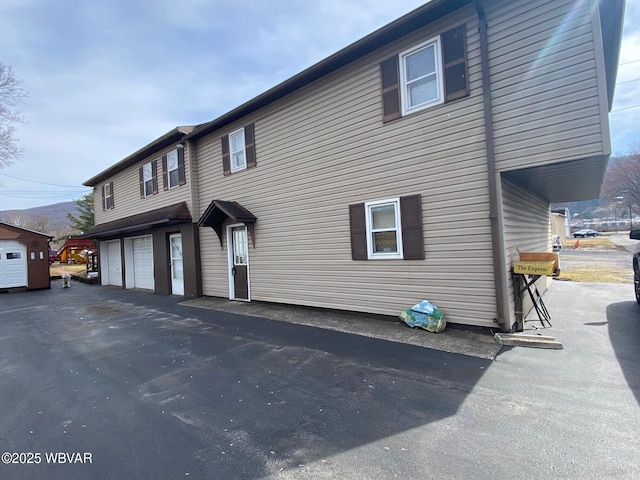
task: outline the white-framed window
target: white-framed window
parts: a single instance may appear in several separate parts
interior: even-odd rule
[[[153,175],[153,166],[151,162],[149,162],[143,165],[143,172],[144,194],[145,197],[150,196],[154,194],[153,187],[154,180]]]
[[[441,56],[440,37],[436,37],[400,53],[400,77],[402,108],[403,115],[430,107],[443,102]]]
[[[113,183],[111,182],[106,184],[102,186],[103,200],[103,209],[108,210],[114,208],[113,195]]]
[[[180,185],[179,165],[178,158],[178,150],[173,150],[167,154],[167,164],[168,186],[169,189],[176,187]]]
[[[229,133],[229,138],[230,160],[231,172],[233,172],[247,168],[246,160],[244,128],[230,134]]]
[[[402,238],[402,233],[400,217],[400,198],[395,198],[386,200],[374,201],[365,203],[365,220],[367,236],[367,250],[369,259],[403,259]]]

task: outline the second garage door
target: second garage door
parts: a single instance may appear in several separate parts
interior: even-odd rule
[[[153,248],[152,243],[152,236],[146,236],[133,239],[133,250],[134,288],[149,289],[154,290]]]

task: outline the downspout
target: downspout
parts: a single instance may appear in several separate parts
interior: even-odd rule
[[[490,223],[492,238],[492,247],[494,270],[494,281],[496,293],[496,313],[498,318],[494,319],[502,331],[509,331],[510,327],[505,320],[505,313],[509,307],[506,277],[506,263],[503,231],[501,227],[501,217],[499,213],[499,206],[502,200],[502,195],[496,180],[495,155],[489,66],[487,28],[486,14],[481,0],[473,0],[478,15],[481,58],[482,84],[483,88],[485,134],[489,191]]]

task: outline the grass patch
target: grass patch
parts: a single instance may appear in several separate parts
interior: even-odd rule
[[[629,273],[628,271],[617,271],[595,267],[591,268],[583,267],[572,268],[568,271],[561,270],[560,276],[556,278],[557,280],[593,283],[633,283],[633,273]]]

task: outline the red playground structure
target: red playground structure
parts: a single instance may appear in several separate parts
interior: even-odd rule
[[[92,239],[68,238],[57,252],[51,251],[49,255],[49,260],[50,264],[58,261],[61,263],[70,263],[85,264],[89,255],[93,253],[96,249]]]

